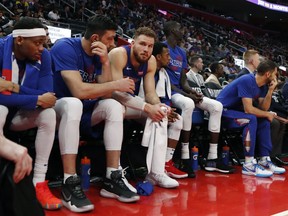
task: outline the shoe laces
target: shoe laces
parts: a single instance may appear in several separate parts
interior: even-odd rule
[[[266,170],[264,167],[257,163],[256,159],[253,159],[251,163],[253,163],[251,164],[255,167],[255,171],[257,169],[263,170],[262,171]]]
[[[278,168],[272,161],[268,160],[266,161],[267,165],[271,168],[269,169],[273,169],[273,170],[277,168]]]
[[[73,194],[74,195],[78,198],[81,199],[85,199],[86,197],[86,196],[83,190],[82,189],[80,182],[81,182],[79,177],[77,176],[72,176],[72,179],[68,179],[70,180],[65,184],[68,184],[70,187]]]
[[[111,174],[111,179],[115,181],[120,187],[124,189],[129,190],[129,189],[125,183],[126,182],[128,182],[126,178],[125,177],[126,173],[126,169],[129,169],[128,168],[127,166],[125,169],[112,171]]]
[[[254,164],[255,168],[256,169],[254,170],[259,169],[263,171],[266,169],[262,166],[258,164]]]

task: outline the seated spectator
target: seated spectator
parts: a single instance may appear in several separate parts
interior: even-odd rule
[[[236,79],[225,87],[216,99],[223,104],[223,111],[222,115],[224,120],[230,125],[239,127],[239,125],[243,127],[243,137],[242,135],[244,149],[245,161],[242,170],[242,174],[247,175],[252,175],[258,177],[269,177],[275,174],[280,174],[285,173],[285,168],[277,167],[271,160],[270,155],[272,147],[270,132],[270,123],[276,115],[274,112],[267,111],[269,110],[272,94],[277,84],[277,67],[275,63],[269,60],[260,63],[257,69],[256,75],[252,74],[248,74]],[[260,159],[258,163],[254,157],[256,141],[258,145]],[[253,102],[257,102],[258,106],[255,106]]]
[[[271,132],[272,148],[270,156],[271,156],[271,160],[277,165],[281,166],[282,165],[288,165],[288,163],[282,160],[281,157],[284,137],[286,130],[286,124],[275,117],[271,123]],[[276,115],[279,116],[285,119],[287,119],[288,115],[288,105],[283,96],[281,92],[281,91],[279,84],[278,84],[272,95],[270,110],[278,114]]]
[[[211,75],[205,80],[205,83],[212,82],[219,86],[219,88],[222,88],[222,86],[219,79],[223,77],[224,75],[223,65],[221,63],[217,62],[213,62],[210,66]]]
[[[10,20],[4,15],[2,11],[0,11],[0,27],[2,31],[7,27],[9,26],[10,22]]]
[[[225,61],[224,60],[225,64],[223,69],[227,77],[227,81],[230,82],[236,78],[239,71],[239,70],[238,66],[235,65],[235,61],[234,57],[230,54],[228,54]],[[221,63],[223,63],[222,61]]]
[[[58,10],[55,8],[49,12],[48,15],[47,15],[50,20],[54,21],[58,21],[60,18],[60,16]]]
[[[70,10],[70,6],[66,5],[64,9],[61,13],[61,20],[67,21],[68,20],[72,19],[73,18],[73,14]]]

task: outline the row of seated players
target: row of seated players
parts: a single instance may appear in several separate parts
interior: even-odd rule
[[[114,45],[114,38],[117,27],[109,18],[102,16],[95,16],[89,20],[84,39],[64,39],[57,42],[50,51],[54,65],[54,90],[59,98],[57,102],[54,95],[50,93],[45,93],[36,98],[37,105],[47,109],[40,109],[17,112],[11,121],[10,129],[19,131],[38,126],[35,144],[36,152],[33,182],[36,186],[37,196],[44,208],[51,209],[58,209],[63,204],[72,211],[80,212],[93,210],[94,206],[87,198],[79,186],[80,180],[75,171],[75,159],[78,151],[79,135],[79,126],[81,110],[80,100],[69,96],[77,95],[80,99],[97,98],[106,95],[108,90],[116,100],[109,99],[99,100],[86,100],[84,104],[84,112],[82,118],[86,118],[86,132],[91,130],[91,126],[98,126],[100,122],[105,121],[104,138],[107,160],[106,174],[100,194],[104,197],[117,199],[123,202],[135,202],[140,198],[136,190],[126,179],[123,171],[119,166],[120,156],[123,134],[123,107],[119,102],[126,106],[125,116],[137,118],[148,116],[141,144],[148,145],[147,162],[148,173],[145,179],[153,184],[166,188],[178,187],[179,183],[171,177],[186,177],[193,172],[190,167],[183,171],[177,170],[172,161],[174,150],[182,132],[181,149],[181,159],[190,159],[189,143],[192,120],[192,113],[195,107],[206,110],[210,113],[208,127],[210,134],[209,152],[205,164],[205,170],[233,173],[235,168],[223,164],[218,158],[217,152],[222,110],[222,106],[220,102],[208,98],[190,88],[187,93],[180,94],[181,88],[179,79],[177,84],[180,90],[177,94],[172,87],[175,83],[165,71],[169,69],[169,65],[175,57],[169,47],[177,47],[177,40],[182,31],[179,23],[172,21],[167,22],[163,27],[168,41],[164,43],[155,43],[156,38],[155,34],[150,28],[144,27],[138,29],[135,33],[134,41],[128,46],[116,48],[107,53],[107,47]],[[29,44],[34,37],[45,37],[46,33],[41,25],[36,20],[27,17],[22,19],[16,24],[11,36],[3,42],[8,49],[3,58],[8,61],[11,57],[12,51],[11,47],[33,59],[40,56],[38,52],[32,57],[26,50]],[[64,178],[62,188],[62,202],[51,194],[46,182],[44,182],[48,160],[53,143],[56,120],[60,120],[58,134],[64,170]],[[32,71],[39,67],[30,67],[30,61],[23,66],[23,62],[14,62],[4,66],[13,71],[13,64],[18,64],[20,82],[2,81],[4,90],[9,90],[13,94],[1,95],[2,99],[1,114],[4,121],[8,111],[6,102],[11,98],[18,96],[23,82],[23,88],[27,82],[27,75],[34,79]],[[268,177],[275,173],[284,173],[285,169],[275,166],[267,154],[261,163],[267,169],[255,164],[253,156],[245,156],[245,162],[242,173],[262,177]],[[111,76],[104,76],[109,71],[106,67],[111,64],[111,72],[118,91],[108,81],[95,86],[96,74],[89,76],[86,72],[88,67],[84,67],[85,63],[96,68],[101,65],[103,81],[107,81]],[[181,110],[181,117],[164,104],[171,104]],[[70,68],[75,68],[75,59],[81,62],[81,74],[79,68],[72,73]],[[42,60],[48,56],[46,50],[42,50]],[[141,77],[143,77],[143,96],[141,100]],[[154,77],[156,68],[157,85],[155,93]],[[104,29],[103,36],[99,37],[98,29]],[[49,67],[49,62],[41,61],[42,65]],[[36,107],[36,100],[28,107]],[[90,91],[84,91],[79,86],[84,86]],[[18,100],[10,100],[9,104],[19,102]],[[168,135],[166,128],[169,119]],[[68,164],[67,157],[73,162]],[[23,68],[27,73],[23,77]],[[129,75],[132,79],[122,77]],[[95,54],[101,57],[94,59]],[[67,61],[62,60],[69,55]],[[45,79],[45,87],[49,84]],[[19,53],[15,52],[16,60]],[[67,111],[73,109],[73,114]],[[251,145],[245,145],[246,150]],[[176,169],[179,175],[174,175]],[[84,55],[86,51],[91,55]],[[153,50],[155,57],[151,56]],[[186,57],[181,60],[186,62]],[[32,39],[26,39],[27,35]],[[31,84],[34,88],[36,83]]]

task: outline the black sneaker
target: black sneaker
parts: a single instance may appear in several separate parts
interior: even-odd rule
[[[90,211],[94,209],[94,206],[86,196],[81,187],[81,181],[79,176],[69,176],[71,177],[67,178],[64,184],[62,184],[62,190],[61,192],[62,202],[65,207],[74,212],[85,212]]]
[[[225,165],[221,160],[215,159],[209,160],[207,159],[205,163],[205,170],[208,171],[216,171],[222,173],[232,173],[236,170],[231,166]]]
[[[124,170],[116,170],[111,172],[111,179],[105,178],[103,182],[103,187],[100,191],[100,195],[107,198],[113,198],[117,199],[122,202],[135,202],[139,200],[140,196],[136,193],[130,190],[128,186],[124,183],[127,182],[127,181],[124,174]]]
[[[188,174],[188,178],[195,178],[196,176],[196,175],[193,169],[192,168],[191,160],[189,159],[181,159],[180,162],[179,169],[184,172]]]

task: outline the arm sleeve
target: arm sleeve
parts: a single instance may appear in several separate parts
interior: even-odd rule
[[[4,95],[0,94],[0,98],[1,104],[2,105],[9,107],[15,107],[23,109],[27,109],[32,110],[36,108],[38,97],[37,95],[28,95],[22,96],[24,95],[16,94],[12,93],[11,95]]]
[[[123,104],[123,105],[137,110],[144,111],[144,109],[146,102],[143,101],[145,100],[137,96],[133,96],[125,92],[121,92],[117,91],[115,92],[113,92],[112,97],[116,100]]]

